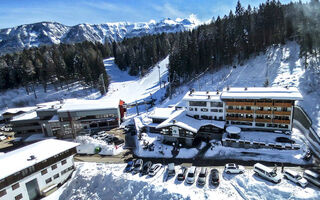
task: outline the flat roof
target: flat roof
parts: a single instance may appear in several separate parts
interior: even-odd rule
[[[295,87],[290,87],[286,88],[282,87],[252,87],[244,88],[246,87],[232,88],[230,87],[229,89],[227,88],[224,89],[221,95],[221,99],[265,99],[286,100],[302,100],[303,98],[301,94],[297,88]]]
[[[220,94],[221,96],[221,91],[217,92],[207,91],[195,91],[191,92],[189,91],[183,98],[183,100],[189,101],[196,100],[204,100],[211,101],[213,100],[221,102],[219,101],[221,101]]]
[[[19,112],[27,112],[37,109],[37,108],[36,106],[33,106],[29,107],[25,107],[13,108],[9,108],[4,111],[3,111],[2,115],[5,114],[15,114]]]
[[[16,117],[12,117],[14,118],[10,121],[13,122],[21,121],[30,120],[39,119],[38,115],[37,117],[37,113],[36,111],[33,111],[25,113],[15,116]]]
[[[223,129],[225,125],[225,121],[207,120],[202,119],[200,120],[186,115],[186,111],[184,110],[179,110],[175,112],[169,118],[157,126],[156,128],[162,128],[170,126],[177,126],[183,128],[192,132],[197,133],[202,126],[211,125]]]
[[[108,100],[98,99],[100,100],[90,100],[72,99],[67,99],[69,100],[65,100],[64,104],[62,106],[58,111],[58,113],[60,112],[64,112],[72,111],[74,112],[79,111],[98,110],[111,109],[118,108],[120,100],[119,99],[111,100],[111,102],[108,98]]]
[[[42,161],[62,152],[80,145],[77,143],[54,139],[47,139],[18,149],[7,153],[0,156],[0,180],[26,168],[34,165]],[[28,160],[32,155],[36,157],[32,160]]]

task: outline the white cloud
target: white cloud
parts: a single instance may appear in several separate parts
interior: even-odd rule
[[[164,5],[163,3],[163,6],[156,5],[152,5],[152,6],[156,11],[160,12],[162,17],[169,17],[169,16],[174,18],[183,17],[187,16],[187,14],[174,7],[170,4],[169,3],[165,3]]]

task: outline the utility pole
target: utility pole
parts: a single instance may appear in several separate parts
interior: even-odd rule
[[[158,64],[159,77],[159,82],[160,88],[161,90],[161,81],[160,70],[160,66]]]
[[[100,75],[100,80],[103,87],[103,91],[105,95],[106,93],[106,89],[104,79],[103,74]]]

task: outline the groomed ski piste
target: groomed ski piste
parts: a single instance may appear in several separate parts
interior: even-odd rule
[[[320,199],[320,191],[313,186],[308,186],[304,189],[287,180],[282,180],[280,184],[273,184],[254,175],[251,168],[241,175],[225,175],[219,167],[221,182],[218,188],[211,186],[199,187],[195,184],[188,186],[185,182],[180,183],[174,178],[165,182],[162,175],[151,178],[123,173],[125,164],[76,163],[76,170],[71,180],[46,199]],[[164,99],[165,88],[159,86],[159,70],[156,65],[147,75],[141,78],[129,76],[126,72],[118,70],[112,58],[105,60],[106,69],[111,79],[108,94],[101,98],[106,100],[114,98],[119,98],[130,103],[152,97],[157,100],[156,107],[165,107],[178,104],[187,91],[191,88],[204,91],[222,89],[227,86],[234,87],[244,87],[263,86],[267,79],[270,86],[297,86],[305,99],[298,104],[304,108],[312,119],[314,127],[319,131],[320,123],[320,89],[316,86],[319,82],[314,75],[315,71],[305,70],[299,55],[299,45],[293,41],[286,44],[271,47],[264,53],[254,56],[242,65],[224,67],[214,73],[209,72],[177,89],[172,99]],[[161,79],[167,81],[167,69],[168,57],[159,63]],[[143,105],[139,107],[141,120],[147,116],[146,107]],[[128,120],[136,116],[136,109],[131,107],[128,111]]]

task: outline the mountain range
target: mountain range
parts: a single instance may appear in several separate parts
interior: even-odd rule
[[[190,30],[199,25],[199,22],[194,15],[190,15],[188,18],[184,19],[177,18],[175,21],[169,18],[164,19],[158,22],[151,20],[148,22],[133,23],[125,22],[119,22],[100,24],[89,24],[85,23],[72,26],[63,25],[63,24],[55,22],[44,22],[22,25],[11,28],[0,29],[0,55],[23,50],[25,48],[35,47],[43,45],[49,45],[63,43],[75,43],[85,41],[99,42],[103,43],[106,41],[110,42],[123,40],[125,38],[137,37],[149,34],[157,34],[165,32],[168,33],[172,33],[181,31]]]

